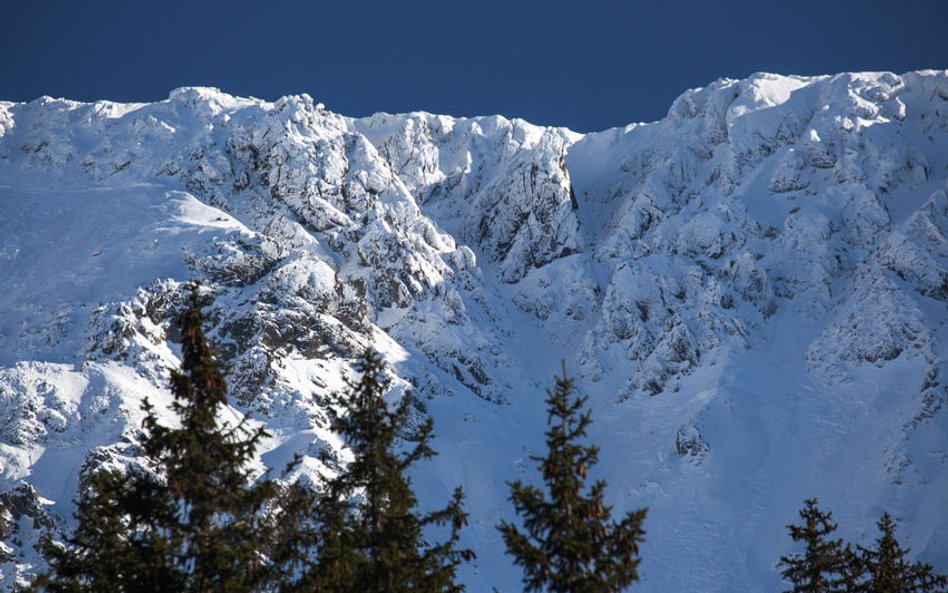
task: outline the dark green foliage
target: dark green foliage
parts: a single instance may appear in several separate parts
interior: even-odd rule
[[[56,545],[49,546],[48,551],[53,571],[38,578],[37,589],[55,592],[73,592],[88,591],[93,592],[124,591],[120,583],[125,580],[126,566],[138,563],[132,560],[135,551],[127,545],[128,522],[119,506],[119,496],[124,492],[128,480],[123,474],[113,471],[101,471],[92,475],[89,485],[82,493],[77,503],[76,518],[78,522],[75,531],[66,539],[66,548]],[[103,562],[105,558],[115,560]]]
[[[275,492],[274,483],[265,479],[253,484],[247,466],[265,431],[248,429],[244,424],[222,427],[215,418],[226,402],[226,384],[219,364],[213,356],[202,331],[202,301],[196,287],[192,288],[190,307],[178,319],[182,337],[182,370],[172,372],[173,411],[180,417],[180,429],[161,425],[154,409],[146,400],[142,447],[151,470],[126,474],[104,471],[95,472],[77,502],[77,527],[64,546],[51,549],[51,572],[38,581],[39,589],[53,592],[235,592],[259,590],[268,575],[260,551],[267,548],[270,529],[262,511]]]
[[[274,591],[314,591],[314,586],[304,586],[308,581],[299,577],[314,565],[315,559],[314,551],[318,543],[318,532],[313,514],[317,503],[317,494],[312,488],[297,481],[283,487],[272,500],[270,517],[273,526],[272,543],[268,551],[270,562],[270,588]],[[291,467],[297,463],[298,459],[292,463]]]
[[[343,411],[333,421],[333,429],[344,437],[354,456],[353,461],[334,478],[327,479],[315,505],[316,530],[316,561],[295,584],[283,588],[288,591],[323,591],[335,593],[460,592],[464,586],[455,583],[455,571],[460,562],[473,558],[472,551],[456,549],[460,529],[468,519],[462,508],[462,493],[458,487],[446,508],[427,514],[419,514],[415,496],[405,472],[416,462],[435,455],[429,444],[434,428],[430,419],[409,432],[409,400],[405,397],[393,411],[389,409],[383,398],[388,383],[383,362],[376,352],[368,351],[360,362],[361,380],[353,384],[347,397],[334,396],[331,403]],[[425,530],[438,526],[446,533],[446,539],[439,544],[425,541]],[[406,453],[395,452],[399,436],[405,437],[413,446]]]
[[[793,541],[803,541],[806,547],[803,553],[781,557],[778,566],[784,579],[792,583],[793,587],[786,593],[832,593],[852,591],[858,577],[854,555],[848,545],[844,545],[841,539],[827,539],[838,527],[832,520],[832,512],[822,512],[818,507],[816,499],[806,499],[804,508],[799,513],[803,523],[799,525],[787,525]]]
[[[908,562],[907,557],[910,550],[901,548],[894,535],[895,525],[888,513],[884,513],[877,523],[880,534],[873,548],[858,547],[859,551],[858,563],[865,578],[855,590],[861,593],[944,593],[948,587],[948,579],[943,575],[934,574],[931,566],[920,562],[912,563]]]
[[[519,480],[510,484],[512,502],[517,513],[523,517],[523,531],[505,520],[498,525],[509,553],[524,572],[523,582],[527,591],[548,591],[556,593],[603,593],[620,591],[638,579],[638,545],[644,538],[643,522],[646,514],[645,508],[629,513],[618,523],[611,520],[611,509],[602,502],[606,482],[600,480],[593,483],[586,495],[583,491],[588,471],[598,460],[598,447],[580,444],[591,421],[591,412],[582,410],[587,398],[572,395],[575,388],[563,369],[563,377],[557,377],[554,391],[547,390],[548,422],[550,427],[546,434],[548,453],[545,458],[535,457],[547,489],[546,493],[533,486],[525,486]]]

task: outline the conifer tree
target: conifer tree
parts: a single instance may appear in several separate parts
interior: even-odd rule
[[[30,590],[34,591],[43,590],[58,593],[117,593],[127,590],[121,583],[128,580],[126,575],[140,568],[141,564],[135,556],[135,551],[127,544],[128,521],[120,506],[120,497],[126,489],[129,481],[125,475],[116,471],[99,471],[90,477],[88,487],[84,489],[77,502],[76,516],[77,526],[66,540],[66,546],[50,545],[46,551],[50,559],[52,571],[39,577]]]
[[[404,474],[415,462],[432,457],[435,453],[430,445],[434,425],[430,418],[414,430],[409,429],[409,399],[404,397],[394,409],[389,409],[383,397],[389,384],[383,360],[370,349],[359,362],[360,381],[350,384],[348,396],[334,396],[331,403],[343,411],[333,421],[332,428],[345,439],[355,459],[336,476],[326,480],[316,503],[316,560],[297,583],[284,587],[284,591],[323,591],[335,593],[453,593],[463,591],[464,586],[455,582],[456,566],[473,558],[473,551],[456,548],[461,527],[466,524],[467,516],[462,507],[462,492],[458,487],[444,509],[425,514],[419,512],[410,479]],[[446,529],[446,539],[437,544],[425,540],[425,529],[439,525]],[[412,445],[407,452],[399,453],[396,447],[400,435]]]
[[[602,502],[606,483],[600,479],[593,483],[587,493],[583,492],[588,471],[598,460],[598,447],[581,444],[591,420],[591,411],[582,411],[587,398],[574,395],[574,383],[566,374],[564,365],[563,376],[557,377],[554,391],[547,390],[548,423],[550,427],[546,433],[547,457],[535,457],[547,491],[522,484],[519,480],[510,484],[512,502],[517,513],[522,516],[523,530],[503,520],[499,525],[507,550],[524,572],[523,581],[526,591],[548,591],[554,593],[609,593],[621,591],[638,579],[639,551],[638,544],[644,540],[643,524],[646,508],[630,512],[619,522],[611,521],[611,509]]]
[[[793,541],[802,541],[807,546],[802,554],[793,554],[781,557],[777,567],[782,569],[781,576],[792,583],[793,587],[786,593],[839,593],[853,591],[858,575],[853,553],[848,545],[844,545],[841,539],[828,539],[838,526],[832,521],[832,512],[823,512],[818,508],[816,499],[805,499],[803,509],[798,513],[803,521],[801,525],[787,525]]]
[[[182,335],[182,369],[171,372],[172,410],[180,419],[180,428],[170,428],[160,423],[155,409],[146,399],[142,446],[150,471],[129,474],[102,471],[93,474],[90,483],[77,502],[77,527],[63,546],[51,549],[51,572],[38,581],[39,589],[57,593],[77,591],[128,593],[197,592],[238,592],[259,590],[267,575],[260,551],[268,546],[268,527],[261,510],[274,494],[274,484],[268,479],[253,484],[247,465],[265,431],[248,429],[243,422],[235,426],[220,425],[216,415],[226,403],[226,384],[220,367],[203,334],[202,300],[197,287],[192,285],[190,307],[177,319]]]
[[[877,523],[880,534],[873,549],[858,546],[859,552],[858,563],[865,578],[855,590],[862,593],[944,593],[948,587],[948,577],[934,574],[932,566],[918,562],[912,563],[906,560],[910,550],[901,548],[894,535],[895,524],[888,513],[884,513]]]

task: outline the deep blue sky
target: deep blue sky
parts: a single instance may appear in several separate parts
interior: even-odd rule
[[[332,110],[349,115],[420,110],[456,115],[500,114],[587,131],[663,117],[673,99],[687,88],[704,85],[720,76],[743,77],[757,71],[803,74],[831,73],[848,70],[905,70],[948,67],[948,0],[662,0],[646,2],[631,0],[402,0],[257,1],[239,0],[18,0],[4,3],[0,28],[0,100],[29,100],[44,94],[80,99],[159,100],[177,85],[211,85],[231,93],[274,99],[284,94],[308,92]]]

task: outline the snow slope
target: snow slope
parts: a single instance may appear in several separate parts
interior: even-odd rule
[[[5,589],[43,565],[37,549],[69,523],[71,499],[85,474],[102,464],[134,464],[141,399],[168,402],[167,371],[178,359],[169,321],[182,304],[182,283],[196,277],[215,293],[212,337],[232,370],[233,414],[250,414],[272,433],[260,464],[279,468],[295,453],[303,453],[302,478],[324,470],[319,453],[345,454],[328,427],[322,396],[340,388],[355,356],[369,344],[383,352],[396,374],[390,398],[407,397],[436,420],[438,457],[413,477],[422,501],[436,506],[460,483],[472,518],[463,540],[479,557],[462,571],[469,591],[519,591],[519,572],[509,563],[494,524],[510,512],[505,481],[537,478],[529,456],[543,451],[543,392],[564,359],[595,410],[591,438],[603,449],[596,475],[606,479],[615,513],[648,506],[640,592],[759,592],[782,586],[772,565],[792,548],[785,529],[807,496],[834,511],[844,538],[867,543],[883,509],[900,520],[900,536],[917,557],[948,571],[948,467],[945,408],[948,266],[948,71],[904,73],[865,73],[806,78],[759,74],[742,81],[722,80],[680,96],[662,121],[584,135],[500,117],[456,118],[419,113],[353,119],[331,113],[304,94],[271,102],[233,97],[209,88],[182,88],[154,104],[81,103],[45,97],[29,103],[0,103],[0,367],[0,552]]]

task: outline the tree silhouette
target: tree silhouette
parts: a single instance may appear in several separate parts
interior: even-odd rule
[[[394,409],[389,409],[383,398],[389,383],[383,361],[376,352],[368,350],[359,362],[360,380],[350,384],[347,396],[333,396],[331,403],[342,411],[332,422],[333,429],[344,437],[355,458],[334,477],[327,479],[316,501],[315,516],[317,525],[315,562],[298,582],[283,589],[287,591],[330,591],[334,593],[396,593],[400,592],[451,593],[463,591],[464,586],[455,582],[456,566],[474,557],[473,551],[456,548],[461,527],[466,524],[467,516],[462,509],[462,491],[457,488],[448,504],[441,510],[425,514],[418,512],[416,498],[405,472],[417,461],[430,458],[435,454],[430,445],[433,427],[430,417],[414,430],[409,428],[409,399],[404,397]],[[437,544],[427,541],[425,531],[432,526],[443,526],[447,531],[446,539]],[[407,452],[400,453],[395,449],[400,435],[412,446]]]
[[[877,523],[880,534],[873,548],[858,547],[859,553],[858,564],[865,578],[855,590],[861,593],[944,593],[948,584],[947,576],[934,574],[932,566],[918,562],[912,563],[907,560],[910,549],[902,549],[894,535],[895,524],[888,513],[884,513]]]
[[[832,593],[852,591],[858,574],[851,549],[839,539],[827,539],[838,527],[832,520],[832,512],[822,512],[818,507],[816,499],[805,499],[803,508],[799,513],[803,523],[799,525],[787,525],[793,541],[802,541],[807,546],[802,554],[793,554],[781,557],[777,567],[782,569],[781,576],[792,583],[793,587],[788,593]]]
[[[583,490],[589,469],[598,461],[598,447],[580,444],[591,421],[591,411],[583,411],[587,398],[573,395],[574,383],[567,375],[564,367],[562,376],[556,378],[555,390],[547,390],[548,424],[546,439],[548,450],[546,457],[534,457],[546,487],[544,491],[534,486],[523,485],[519,480],[510,484],[510,498],[517,513],[522,516],[523,531],[513,524],[503,521],[498,525],[509,553],[524,571],[523,582],[528,591],[548,591],[556,593],[601,593],[621,591],[638,578],[639,552],[638,544],[644,540],[643,522],[646,514],[645,508],[630,512],[618,523],[611,519],[611,509],[602,502],[606,483],[600,479],[593,483],[585,495]]]
[[[114,471],[96,471],[77,501],[77,527],[62,546],[53,546],[50,551],[51,571],[39,579],[35,588],[52,592],[238,592],[260,590],[269,573],[260,550],[268,549],[270,528],[262,510],[275,494],[274,483],[267,478],[254,483],[248,466],[264,433],[263,429],[249,429],[244,421],[231,427],[216,420],[227,401],[227,389],[220,363],[215,359],[204,336],[202,307],[207,304],[196,285],[191,286],[189,307],[176,319],[181,331],[182,367],[171,372],[172,410],[180,420],[180,428],[163,426],[154,407],[145,400],[142,445],[148,471],[125,473]]]

